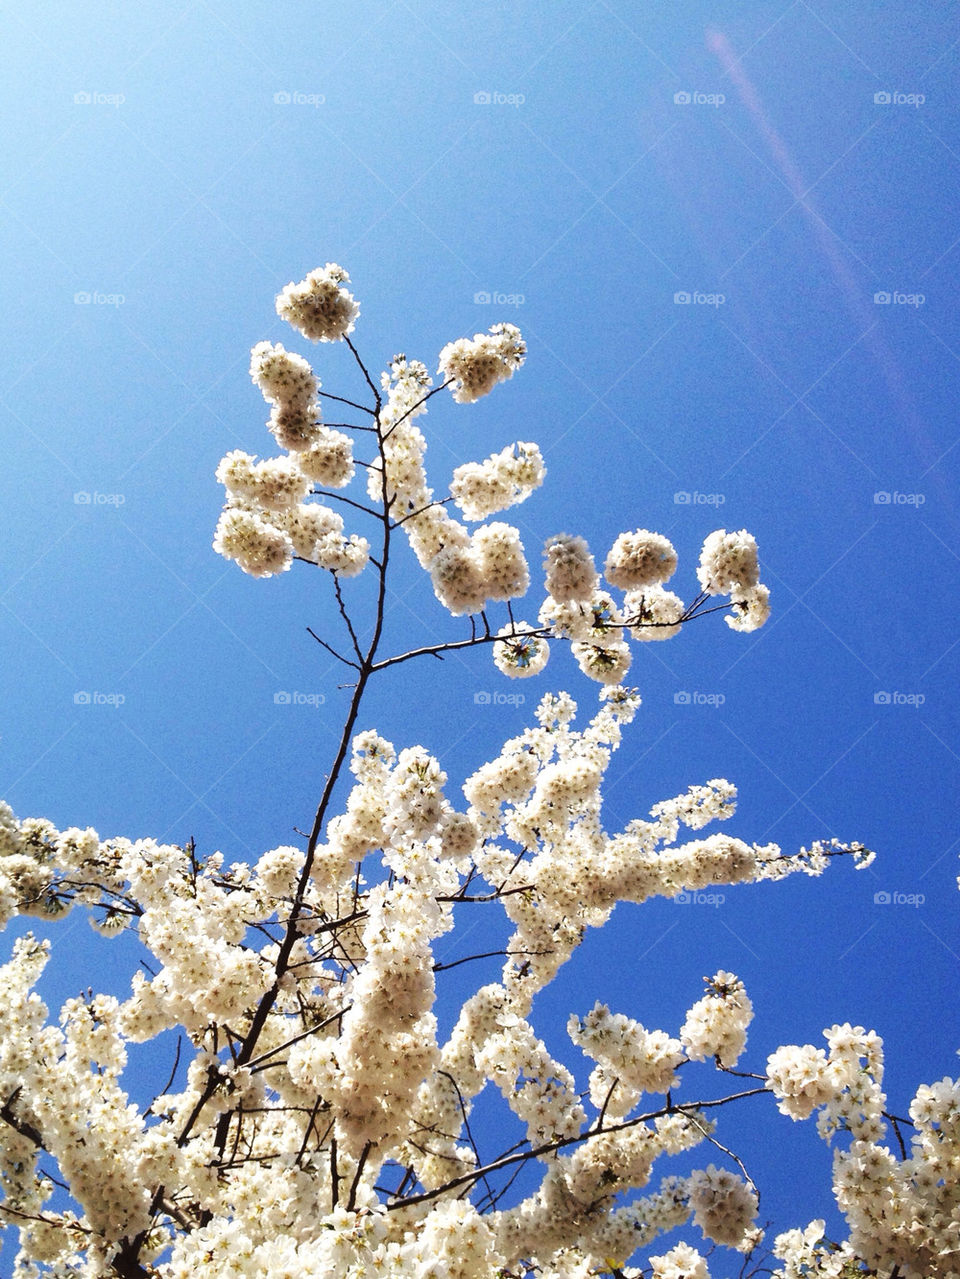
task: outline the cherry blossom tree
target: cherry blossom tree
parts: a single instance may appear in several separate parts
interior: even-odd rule
[[[827,1028],[826,1047],[781,1046],[758,1072],[742,1064],[753,1007],[737,975],[717,971],[677,1028],[652,1029],[602,1003],[570,1015],[571,1064],[554,1059],[534,1025],[535,998],[619,903],[823,871],[836,859],[864,868],[873,857],[860,843],[818,842],[796,853],[701,829],[733,816],[737,791],[725,778],[698,783],[613,832],[603,826],[604,775],[640,702],[626,682],[635,645],[666,640],[713,611],[740,633],[761,627],[771,611],[751,534],[720,529],[706,536],[690,603],[666,586],[679,565],[669,540],[644,528],[617,533],[599,568],[582,536],[549,530],[544,542],[542,603],[526,612],[532,574],[518,529],[493,517],[524,501],[546,477],[538,445],[523,441],[454,471],[446,497],[428,486],[421,419],[436,395],[466,406],[514,375],[527,353],[519,331],[508,323],[443,347],[435,386],[425,365],[399,354],[376,379],[352,340],[359,312],[345,270],[331,263],[280,293],[276,309],[305,339],[346,348],[365,379],[365,403],[326,392],[305,357],[264,341],[252,350],[251,376],[263,393],[280,456],[263,461],[234,450],[216,472],[227,493],[213,547],[248,574],[266,578],[302,564],[328,578],[332,626],[314,639],[341,664],[350,704],[303,844],[273,848],[251,865],[148,839],[107,838],[0,809],[0,915],[56,918],[77,907],[105,934],[134,930],[149,960],[124,1001],[94,992],[67,1001],[55,1020],[33,989],[50,954],[47,944],[23,937],[0,972],[0,1215],[20,1235],[16,1275],[253,1278],[393,1275],[432,1279],[617,1276],[704,1279],[712,1273],[903,1277],[960,1277],[960,1084],[948,1079],[919,1089],[906,1118],[887,1113],[881,1039],[857,1026]],[[533,720],[458,788],[423,746],[392,743],[360,724],[365,691],[399,666],[473,649],[513,680],[539,677],[554,645],[567,645],[580,665],[592,710],[581,711],[567,692],[544,692]],[[759,1190],[721,1125],[733,1103],[749,1097],[799,1121],[815,1115],[819,1136],[835,1145],[833,1188],[849,1237],[830,1241],[820,1219],[767,1241],[760,1223]],[[449,1037],[439,1037],[436,1010],[446,970],[433,949],[469,910],[504,914],[511,928],[500,978],[467,997]],[[452,623],[427,646],[391,652],[383,627],[389,573],[407,542]],[[162,1093],[137,1103],[128,1046],[148,1043],[171,1059]],[[470,1120],[486,1087],[501,1093],[505,1116],[498,1148]],[[697,1069],[728,1075],[724,1095],[698,1096]],[[703,1168],[671,1174],[670,1158],[702,1146]],[[372,626],[359,625],[351,591],[373,597]],[[667,1248],[660,1237],[680,1227],[690,1239]]]

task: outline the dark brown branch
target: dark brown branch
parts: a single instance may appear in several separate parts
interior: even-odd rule
[[[339,1200],[339,1189],[340,1177],[337,1165],[337,1142],[335,1136],[330,1143],[330,1164],[331,1186],[331,1211],[336,1208]]]
[[[286,1050],[306,1038],[324,1029],[329,1025],[343,1016],[353,1005],[349,1002],[343,1009],[333,1014],[316,1025],[310,1027],[281,1044],[267,1051],[248,1063],[249,1070],[254,1073],[269,1068],[267,1064],[268,1059]]]
[[[144,1119],[153,1113],[153,1105],[156,1101],[158,1097],[163,1096],[168,1092],[176,1074],[179,1065],[182,1043],[182,1038],[178,1035],[174,1062],[170,1074],[164,1087],[154,1098],[154,1100],[144,1113]]]
[[[450,385],[456,379],[452,378],[448,378],[447,380],[430,390],[399,418],[391,426],[386,432],[383,437],[385,442],[396,428],[413,415],[419,407],[420,407],[430,399]]]
[[[342,663],[354,669],[359,670],[360,668],[358,664],[351,660],[346,658],[325,641],[323,640],[308,626],[307,631],[317,642],[333,656]]]
[[[377,413],[366,406],[357,403],[344,397],[339,396],[321,390],[317,393],[323,398],[330,399],[345,404],[371,416],[376,417]]]
[[[543,952],[510,951],[506,950],[495,950],[497,951],[478,953],[445,963],[434,963],[433,968],[434,973],[448,970],[463,964],[486,958],[502,956],[506,957],[518,954],[539,954]]]
[[[0,1118],[20,1135],[29,1140],[38,1148],[43,1149],[43,1137],[41,1131],[26,1121],[15,1115],[12,1109],[12,1105],[16,1100],[23,1088],[18,1086],[0,1110]]]
[[[354,1211],[356,1204],[356,1197],[364,1167],[373,1144],[371,1141],[367,1141],[364,1146],[357,1163],[354,1177],[352,1181],[347,1203],[346,1207],[348,1211]]]
[[[343,494],[335,491],[330,491],[322,489],[311,489],[311,496],[317,496],[339,501],[352,507],[373,518],[380,519],[380,513],[365,505],[347,497]]]
[[[374,382],[370,374],[349,337],[345,333],[343,340],[350,350],[374,396],[376,408],[372,416],[376,417],[379,427],[379,416],[382,405],[382,396],[379,388]]]
[[[355,630],[344,603],[339,576],[335,572],[333,576],[335,593],[339,611],[344,621],[349,633],[355,654],[362,664],[363,656]],[[349,665],[354,665],[357,670],[361,669],[354,662]]]
[[[668,1105],[657,1110],[608,1127],[594,1127],[583,1133],[546,1142],[515,1155],[504,1156],[466,1174],[452,1179],[441,1186],[388,1206],[388,1210],[398,1208],[406,1208],[418,1203],[430,1201],[460,1186],[470,1184],[489,1174],[523,1161],[528,1161],[592,1139],[598,1136],[620,1132],[649,1121],[672,1114],[681,1114],[713,1108],[747,1097],[766,1094],[768,1089],[758,1088],[714,1100]]]

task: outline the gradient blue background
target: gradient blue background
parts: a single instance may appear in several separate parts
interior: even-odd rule
[[[299,343],[272,311],[275,292],[328,260],[344,264],[363,307],[355,342],[375,370],[399,349],[434,366],[441,345],[504,318],[520,324],[530,349],[522,374],[475,407],[440,400],[425,421],[431,482],[443,491],[452,467],[526,438],[541,443],[550,477],[516,516],[535,569],[543,537],[560,530],[586,534],[599,557],[623,528],[650,527],[671,537],[681,556],[675,588],[690,597],[701,539],[718,525],[755,533],[775,615],[754,637],[732,634],[716,616],[636,653],[631,676],[645,703],[611,771],[606,822],[611,831],[692,783],[725,775],[742,790],[730,833],[793,850],[815,838],[861,839],[880,854],[868,873],[837,865],[823,878],[728,891],[723,906],[622,908],[583,948],[536,1008],[542,1034],[587,1077],[562,1025],[598,999],[674,1034],[706,975],[724,967],[742,976],[757,1010],[746,1064],[758,1070],[780,1042],[814,1042],[834,1020],[874,1027],[887,1042],[890,1105],[903,1114],[917,1084],[955,1071],[957,1036],[958,510],[960,92],[955,4],[629,2],[625,0],[320,3],[52,4],[7,7],[0,100],[6,125],[0,196],[2,477],[0,790],[19,815],[222,850],[228,860],[252,859],[309,825],[346,702],[337,671],[304,630],[334,628],[329,581],[304,569],[259,583],[217,557],[209,546],[223,495],[212,474],[225,451],[276,452],[247,369],[251,344],[269,337],[310,355],[327,389],[354,397],[364,390],[346,350]],[[558,647],[543,677],[519,686],[499,680],[485,652],[401,668],[373,685],[362,719],[398,744],[429,746],[457,785],[530,717],[539,692],[566,686],[589,712],[595,694]],[[721,1128],[765,1191],[760,1214],[778,1229],[832,1213],[828,1153],[813,1132],[751,1101]],[[124,994],[136,948],[99,941],[78,914],[50,931],[57,948],[44,993],[54,1006],[92,981]],[[408,553],[398,558],[388,616],[388,649],[459,635]],[[496,961],[455,968],[440,1016],[449,1026],[461,996],[495,975]],[[442,960],[486,948],[487,919],[444,940]],[[140,1062],[142,1088],[163,1086],[167,1058]],[[322,708],[275,704],[277,690],[324,695]],[[526,706],[478,705],[476,693],[523,692]],[[722,305],[675,303],[681,291],[723,294]],[[77,692],[124,696],[123,706],[75,703]],[[681,692],[723,695],[722,706],[677,702]],[[924,296],[921,304],[875,302],[882,293]],[[876,894],[923,896],[920,906],[877,901]],[[674,100],[677,94],[724,95],[719,105]],[[876,101],[876,94],[924,95],[922,104]],[[364,579],[345,588],[364,614]],[[474,300],[495,291],[514,298],[499,306]]]

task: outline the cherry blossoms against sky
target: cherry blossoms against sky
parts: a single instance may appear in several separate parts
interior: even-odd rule
[[[397,359],[462,378],[423,419],[430,484],[455,498],[450,517],[497,525],[504,492],[526,500],[505,516],[527,549],[539,624],[543,574],[572,600],[594,580],[653,593],[662,634],[699,587],[725,589],[700,562],[709,535],[749,530],[761,557],[738,627],[706,616],[659,644],[637,635],[627,678],[643,699],[606,775],[611,830],[709,778],[736,782],[738,829],[790,851],[838,838],[877,850],[871,867],[649,902],[641,918],[626,905],[582,944],[577,965],[542,996],[549,1050],[569,1060],[568,1016],[576,1008],[583,1040],[596,1002],[677,1032],[712,974],[736,973],[753,1003],[748,1049],[761,1064],[783,1044],[822,1047],[822,1055],[778,1058],[782,1110],[738,1114],[745,1142],[767,1133],[762,1214],[782,1226],[819,1216],[835,1226],[827,1147],[791,1116],[815,1105],[816,1082],[882,1037],[890,1102],[904,1114],[918,1087],[955,1073],[960,1030],[950,999],[960,967],[956,596],[960,574],[956,184],[960,55],[951,5],[778,3],[637,5],[546,0],[472,8],[415,0],[263,8],[208,0],[202,5],[74,11],[41,3],[7,15],[2,94],[9,128],[0,181],[4,421],[0,793],[20,816],[214,852],[252,865],[308,826],[346,707],[343,672],[306,631],[327,635],[332,603],[320,573],[281,570],[287,543],[265,547],[258,581],[211,548],[226,489],[276,493],[310,480],[363,493],[329,404],[312,419],[312,380],[353,401],[368,390],[342,345],[290,327],[304,311],[296,287],[324,263],[342,263],[361,310],[341,317],[375,375]],[[513,641],[491,652],[419,659],[370,689],[361,727],[437,756],[456,790],[531,722],[543,694],[569,688],[589,719],[599,688],[572,647]],[[426,574],[414,538],[399,547],[384,613],[388,632],[416,648],[456,623],[468,634],[472,582],[453,552]],[[38,988],[53,1008],[80,994],[94,972],[105,994],[126,998],[134,945],[98,938],[78,912],[50,935],[71,961],[50,964]],[[322,526],[289,530],[335,558],[361,627],[373,621],[362,591],[365,529],[345,508]],[[461,966],[437,1015],[449,1036],[479,966]],[[442,961],[486,949],[482,935],[438,939]],[[484,370],[463,355],[476,333],[499,345]],[[301,470],[254,469],[284,449],[306,459]],[[500,569],[519,571],[507,534],[492,534]],[[281,389],[269,379],[277,344],[292,352]],[[853,1045],[821,1031],[850,1023],[867,1037]],[[145,1069],[144,1091],[162,1088],[168,1062]],[[820,1187],[798,1215],[796,1182]]]

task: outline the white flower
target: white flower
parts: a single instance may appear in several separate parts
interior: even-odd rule
[[[273,405],[268,423],[268,428],[280,446],[292,452],[298,452],[309,447],[319,436],[322,429],[320,425],[320,409],[318,405],[298,401]]]
[[[289,283],[276,298],[276,313],[313,341],[335,341],[343,338],[353,330],[360,307],[352,296],[342,285],[350,280],[348,273],[336,264],[328,263],[324,268],[315,270],[297,284]]]
[[[487,600],[507,600],[524,595],[529,587],[529,573],[520,537],[516,528],[503,523],[496,522],[478,528],[472,538],[474,551],[483,579],[484,594]]]
[[[655,584],[625,594],[622,611],[625,620],[634,624],[629,627],[631,635],[639,641],[661,641],[671,638],[680,631],[684,607],[682,600],[675,594]]]
[[[653,1268],[653,1279],[710,1279],[709,1271],[705,1260],[697,1250],[684,1243],[678,1243],[662,1256],[651,1256],[650,1261]]]
[[[769,589],[760,583],[735,594],[732,600],[733,614],[725,617],[726,624],[733,629],[742,632],[751,632],[759,628],[766,622],[770,614]]]
[[[450,490],[457,506],[468,520],[479,520],[524,501],[543,481],[546,472],[538,446],[532,443],[518,442],[491,456],[482,463],[467,463],[455,469]]]
[[[249,510],[229,506],[223,512],[218,523],[212,548],[227,559],[235,560],[244,571],[255,577],[266,577],[286,571],[290,566],[293,555],[293,545],[290,537]]]
[[[694,1172],[688,1180],[689,1201],[694,1214],[695,1224],[700,1227],[705,1237],[716,1243],[738,1249],[747,1241],[757,1214],[758,1200],[755,1191],[731,1171],[717,1169],[712,1163],[707,1169]]]
[[[311,480],[329,488],[340,488],[348,484],[354,474],[354,469],[351,438],[344,433],[330,428],[320,427],[309,442],[307,447],[296,454],[295,461],[301,472]]]
[[[771,1090],[778,1101],[778,1110],[796,1120],[807,1118],[816,1109],[834,1098],[838,1092],[838,1082],[822,1049],[817,1049],[810,1045],[781,1047],[768,1057],[767,1076]]]
[[[645,529],[640,529],[633,532],[624,532],[617,538],[607,556],[603,573],[610,584],[625,589],[637,588],[663,583],[673,574],[677,565],[677,554],[669,539]]]
[[[549,654],[549,646],[543,638],[528,634],[533,629],[523,622],[515,626],[509,625],[502,628],[499,632],[500,636],[510,637],[497,640],[493,646],[493,655],[495,664],[506,676],[523,678],[539,674],[546,665]]]
[[[602,646],[622,644],[623,630],[620,614],[611,596],[607,592],[596,590],[588,600],[570,600],[564,603],[548,595],[540,609],[539,618],[542,625],[552,627],[555,635]]]
[[[477,558],[471,549],[451,544],[440,550],[430,563],[430,573],[434,591],[437,597],[454,616],[478,613],[483,609],[487,599],[485,578]]]
[[[310,487],[309,480],[297,467],[293,459],[289,457],[270,459],[256,463],[251,455],[235,449],[223,458],[216,472],[217,479],[224,484],[229,493],[270,510],[279,510],[295,505],[303,499]]]
[[[746,1029],[752,1017],[752,1006],[741,981],[731,973],[720,971],[712,979],[706,979],[707,994],[690,1009],[679,1036],[689,1059],[699,1061],[716,1056],[724,1067],[734,1067],[746,1044]]]
[[[744,530],[729,533],[724,529],[713,531],[704,541],[697,573],[702,589],[710,595],[730,593],[740,595],[758,584],[757,543],[751,534]]]
[[[509,379],[524,362],[527,350],[518,328],[509,324],[499,324],[491,327],[488,334],[476,334],[472,340],[463,338],[446,345],[440,353],[439,368],[445,379],[451,379],[453,398],[460,403],[472,402],[489,393],[498,382]]]
[[[250,376],[268,401],[277,404],[308,404],[314,400],[320,385],[308,362],[297,354],[289,352],[281,345],[264,341],[253,347],[251,353]]]
[[[313,558],[320,566],[346,578],[355,576],[365,568],[369,558],[369,544],[365,538],[352,533],[346,540],[338,533],[330,533],[317,540]]]
[[[547,594],[558,603],[573,601],[590,601],[597,587],[597,571],[586,540],[581,537],[560,533],[547,540],[544,551],[544,564]]]
[[[339,535],[344,527],[340,515],[320,503],[300,503],[281,512],[272,513],[270,522],[289,535],[296,555],[307,560],[317,562],[317,543],[331,533]]]
[[[604,684],[619,684],[630,667],[631,661],[631,651],[625,643],[617,642],[602,646],[580,641],[571,644],[571,651],[584,674]]]

